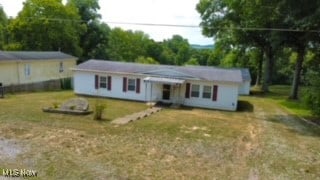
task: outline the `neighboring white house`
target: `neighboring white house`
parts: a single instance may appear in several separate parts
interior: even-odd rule
[[[203,67],[176,66],[162,65],[151,65],[131,63],[97,60],[90,60],[78,65],[74,70],[74,90],[76,94],[99,96],[115,98],[148,102],[156,102],[161,101],[167,103],[179,104],[187,106],[236,111],[237,107],[239,86],[243,84],[242,72],[238,69],[226,69]]]
[[[241,68],[240,70],[242,74],[243,83],[239,86],[239,94],[242,95],[250,95],[251,78],[251,76],[249,70],[250,69]]]

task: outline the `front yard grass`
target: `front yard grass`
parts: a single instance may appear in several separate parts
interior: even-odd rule
[[[300,87],[299,95],[300,99],[299,100],[295,100],[289,99],[289,94],[291,90],[291,86],[287,85],[272,85],[274,86],[270,86],[270,92],[266,94],[263,94],[262,97],[265,97],[269,99],[269,100],[273,100],[278,104],[282,106],[292,114],[307,119],[311,120],[318,119],[318,118],[313,116],[311,112],[306,106],[303,101],[303,97],[304,87]],[[259,92],[260,91],[255,88],[253,88],[255,93]]]
[[[50,92],[10,95],[4,99],[0,99],[0,139],[10,140],[21,153],[15,156],[10,156],[0,150],[0,164],[2,168],[14,168],[33,169],[38,171],[38,179],[185,179],[315,179],[320,177],[320,173],[317,169],[320,165],[320,128],[306,124],[290,114],[272,98],[262,97],[241,97],[242,101],[251,108],[249,111],[231,112],[193,108],[165,109],[160,112],[149,117],[123,126],[116,126],[109,123],[112,119],[143,110],[148,107],[143,103],[110,99],[101,99],[107,105],[104,114],[105,121],[93,121],[93,115],[83,116],[75,116],[43,113],[40,108],[52,105],[53,101],[60,103],[69,98],[76,97],[70,90],[59,92]],[[92,108],[97,98],[87,98]]]

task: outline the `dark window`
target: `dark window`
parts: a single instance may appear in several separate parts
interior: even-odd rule
[[[59,65],[59,71],[60,73],[64,72],[64,69],[63,62],[60,62]]]
[[[95,89],[98,89],[99,87],[99,76],[97,75],[95,75]]]
[[[140,79],[138,79],[140,78],[136,79],[136,93],[140,93]]]
[[[126,92],[127,90],[127,77],[124,77],[123,80],[123,92]]]
[[[128,79],[128,91],[135,91],[136,89],[136,79]]]
[[[107,83],[109,92],[111,89],[112,84],[112,80],[111,76],[108,76],[108,82]]]
[[[190,98],[190,83],[186,83],[186,87],[185,98]]]
[[[202,98],[210,99],[211,98],[211,94],[212,90],[210,89],[213,87],[209,86],[203,86],[203,89]]]
[[[213,87],[213,94],[212,99],[213,101],[217,101],[218,89],[218,87],[219,86],[215,85]]]
[[[100,80],[99,87],[102,88],[107,88],[107,78],[108,77],[100,76]]]

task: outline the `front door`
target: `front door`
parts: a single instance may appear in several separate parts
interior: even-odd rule
[[[165,84],[163,86],[163,94],[162,99],[165,100],[170,100],[170,93],[171,85]]]

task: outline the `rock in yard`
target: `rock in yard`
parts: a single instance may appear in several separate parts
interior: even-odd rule
[[[61,107],[59,108],[62,110],[70,110],[87,111],[89,108],[89,104],[87,100],[83,98],[73,98],[73,99],[66,101],[68,102],[63,103]]]

